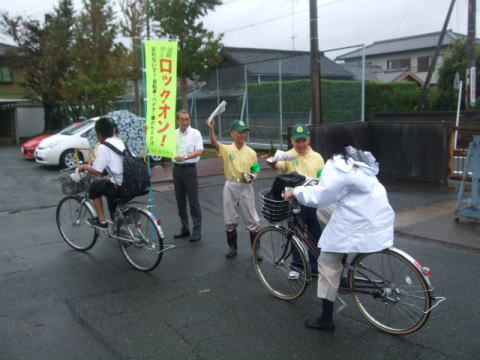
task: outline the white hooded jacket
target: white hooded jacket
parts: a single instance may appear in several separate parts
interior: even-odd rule
[[[302,186],[295,188],[294,195],[300,203],[306,206],[317,208],[322,208],[335,202],[336,206],[329,222],[322,233],[318,245],[323,251],[339,253],[364,253],[380,251],[393,245],[394,231],[394,213],[389,203],[385,189],[379,182],[376,176],[378,172],[378,166],[372,154],[349,147],[347,150],[351,157],[346,160],[340,155],[336,155],[326,163],[317,186]]]

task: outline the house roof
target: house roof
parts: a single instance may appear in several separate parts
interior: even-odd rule
[[[365,81],[375,81],[379,80],[376,74],[377,72],[384,71],[380,65],[365,64]],[[354,80],[361,80],[362,74],[362,67],[361,63],[346,63],[344,64],[339,64],[346,70],[353,74]]]
[[[378,81],[391,82],[408,80],[412,81],[416,81],[418,84],[423,85],[423,80],[407,69],[391,70],[384,70],[380,65],[365,64],[365,81]],[[362,68],[361,64],[357,63],[344,63],[346,64],[341,64],[344,68],[353,74],[354,80],[361,80],[361,76]]]
[[[0,56],[6,56],[6,54],[7,50],[16,48],[16,46],[10,45],[4,43],[0,43]]]
[[[270,75],[276,75],[279,71],[278,61],[270,61],[273,60],[278,60],[282,59],[281,66],[283,76],[310,77],[310,52],[304,51],[264,49],[224,47],[221,51],[221,55],[233,65],[243,65],[248,64],[248,71],[253,74]],[[347,79],[351,79],[351,74],[340,66],[325,56],[322,55],[320,59],[322,77]]]
[[[371,56],[392,53],[432,48],[436,48],[441,32],[432,32],[434,33],[429,33],[387,40],[377,41],[372,44],[365,47],[365,56]],[[447,30],[443,39],[442,46],[447,46],[455,40],[466,38],[466,35]],[[362,57],[362,50],[361,48],[337,57],[336,60],[344,60]]]

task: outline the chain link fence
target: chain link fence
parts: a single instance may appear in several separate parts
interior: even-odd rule
[[[214,69],[208,76],[204,85],[189,94],[190,111],[192,118],[192,125],[200,131],[208,141],[208,129],[205,122],[213,109],[223,100],[227,101],[227,111],[217,119],[217,134],[220,140],[230,140],[229,127],[232,120],[240,119],[247,123],[250,129],[248,142],[253,146],[260,148],[286,148],[288,143],[287,128],[296,123],[311,124],[310,54],[306,53],[301,55],[233,66],[225,66]],[[321,63],[322,118],[324,123],[361,121],[361,82],[349,80],[351,74],[330,61]],[[337,74],[328,66],[342,69],[343,73]]]
[[[189,92],[188,99],[192,122],[192,126],[200,130],[206,142],[208,142],[208,128],[205,123],[212,110],[223,100],[227,101],[227,110],[216,121],[217,136],[221,142],[230,140],[229,128],[232,120],[240,119],[247,123],[250,128],[248,143],[257,148],[286,148],[288,144],[288,128],[297,123],[311,124],[311,107],[310,54],[305,52],[299,55],[253,62],[240,65],[225,66],[226,60],[222,66],[212,70],[204,81],[195,83],[195,89]],[[353,122],[362,120],[362,90],[361,81],[352,81],[353,75],[339,65],[322,57],[321,64],[321,91],[322,103],[321,110],[323,123]],[[134,112],[134,100],[126,97],[119,101],[120,108]]]

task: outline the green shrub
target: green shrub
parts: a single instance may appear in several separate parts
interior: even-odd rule
[[[324,123],[352,122],[361,120],[361,82],[357,81],[335,80],[322,79],[321,83],[322,103],[322,117]],[[374,109],[381,111],[399,112],[412,111],[419,100],[419,90],[416,83],[410,82],[387,83],[381,82],[367,82],[365,90],[366,104],[366,117]],[[279,114],[279,82],[264,82],[248,84],[248,100],[249,114]],[[304,114],[310,112],[311,104],[311,87],[309,79],[282,81],[282,110],[284,114]],[[243,101],[243,95],[238,100],[240,105]]]

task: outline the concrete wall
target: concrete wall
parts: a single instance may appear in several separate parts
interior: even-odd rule
[[[16,109],[16,143],[19,144],[19,139],[23,137],[27,137],[38,134],[44,131],[44,110],[42,106],[17,106]]]

